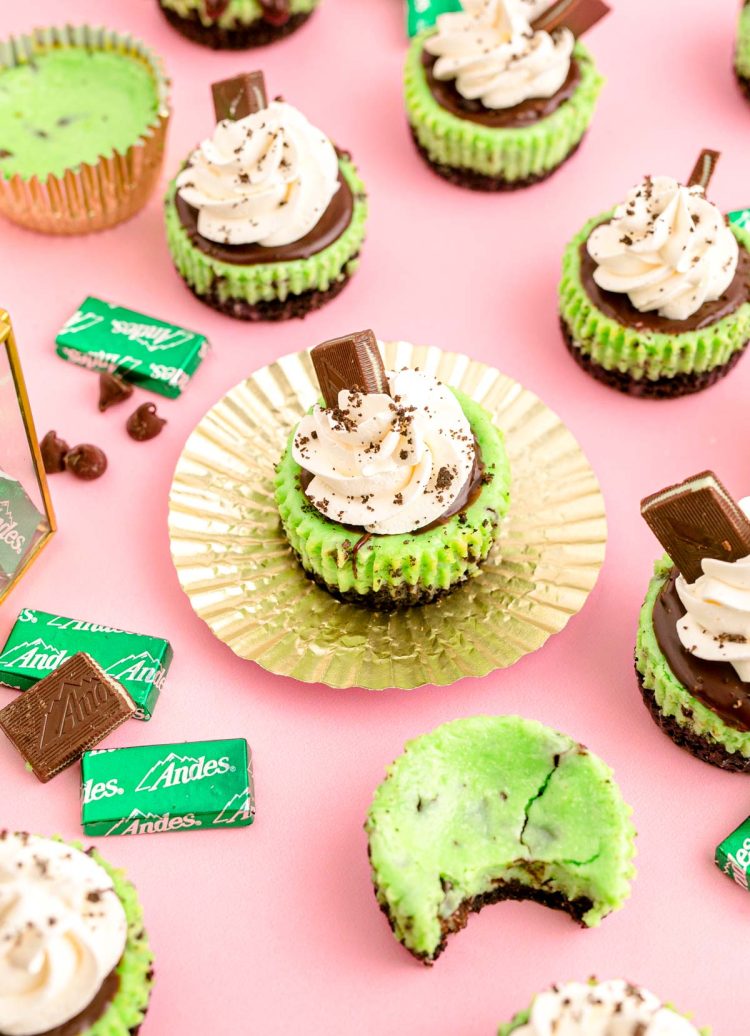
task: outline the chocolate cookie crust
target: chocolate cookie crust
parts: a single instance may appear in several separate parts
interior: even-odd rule
[[[456,185],[477,191],[490,192],[504,192],[522,189],[547,180],[571,159],[581,145],[582,140],[572,149],[558,165],[541,173],[517,180],[508,180],[500,176],[495,177],[466,168],[456,167],[435,162],[430,157],[426,149],[420,144],[414,128],[410,127],[415,147],[429,168],[444,179]]]
[[[643,700],[657,726],[679,747],[685,749],[698,759],[702,761],[730,772],[750,773],[750,758],[744,756],[740,753],[731,753],[722,745],[711,738],[703,737],[680,723],[673,717],[664,714],[656,701],[653,691],[645,687],[641,673],[636,669],[636,675]]]
[[[578,366],[595,379],[611,388],[637,398],[658,399],[676,398],[702,391],[724,378],[737,364],[747,348],[748,342],[733,354],[727,363],[702,372],[681,373],[670,377],[664,376],[654,379],[636,379],[626,372],[604,368],[582,352],[565,320],[561,316],[560,325],[565,345]]]
[[[470,914],[480,912],[483,907],[503,901],[531,901],[552,909],[563,911],[584,928],[583,917],[593,905],[589,898],[583,897],[571,900],[563,893],[556,891],[547,891],[525,885],[516,879],[507,882],[501,880],[491,891],[464,901],[452,915],[441,922],[441,940],[433,955],[416,953],[407,947],[414,957],[427,966],[431,966],[445,950],[449,936],[466,927]],[[397,935],[397,929],[387,904],[379,903],[380,908],[386,917],[393,932]]]
[[[261,18],[251,25],[236,27],[230,29],[222,28],[217,24],[205,27],[195,11],[185,17],[165,8],[156,0],[163,15],[170,25],[191,41],[217,50],[226,49],[238,50],[264,46],[282,39],[291,34],[304,24],[311,16],[312,12],[294,14],[283,26],[273,26]]]

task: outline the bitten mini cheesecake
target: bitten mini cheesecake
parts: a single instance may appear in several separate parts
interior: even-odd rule
[[[657,563],[640,616],[636,652],[636,669],[644,701],[657,724],[674,742],[704,761],[728,770],[750,773],[750,497],[737,503],[712,472],[704,472],[646,498],[641,505],[641,513],[669,555]]]
[[[120,871],[111,868],[94,849],[84,853],[79,847],[58,840],[0,831],[0,1034],[11,1036],[136,1036],[146,1015],[153,981],[152,957],[136,892]]]
[[[194,42],[217,49],[244,49],[270,44],[291,34],[304,24],[318,4],[320,0],[157,0],[161,10],[168,22],[183,35]]]
[[[619,979],[600,982],[593,979],[588,982],[569,982],[557,985],[535,996],[530,1006],[515,1016],[511,1022],[500,1026],[497,1036],[630,1036],[702,1036],[700,1032],[688,1018],[680,1014],[672,1007],[663,1003],[648,990]]]
[[[418,34],[409,50],[405,72],[405,103],[414,141],[423,158],[434,171],[455,184],[479,190],[494,191],[524,187],[548,177],[576,150],[593,116],[602,81],[587,50],[576,38],[609,10],[600,0],[586,0],[585,4],[557,3],[532,23],[533,14],[525,0],[464,0],[463,10],[439,15],[435,29]]]
[[[575,740],[534,721],[515,716],[479,716],[454,720],[408,743],[376,791],[365,823],[375,896],[398,941],[415,957],[429,966],[441,955],[451,935],[464,927],[472,913],[501,900],[529,900],[564,911],[584,927],[592,927],[625,902],[633,875],[634,834],[629,811],[607,765]]]
[[[706,189],[719,154],[704,150],[685,186],[668,176],[645,177],[614,210],[591,219],[566,247],[559,293],[561,327],[568,350],[583,370],[610,387],[638,397],[671,398],[701,391],[725,376],[737,364],[750,338],[750,234],[739,225],[729,224],[717,207],[706,198]]]
[[[364,186],[348,153],[342,152],[294,106],[280,100],[267,102],[263,75],[257,72],[214,84],[213,91],[217,125],[212,136],[195,149],[169,188],[165,203],[166,236],[175,267],[197,298],[211,307],[238,319],[275,321],[304,316],[337,296],[356,270],[364,238],[367,207]]]
[[[417,370],[386,371],[372,330],[323,343],[311,351],[324,402],[314,407],[292,431],[276,475],[276,498],[283,530],[307,575],[340,599],[381,610],[431,603],[477,574],[488,555],[509,502],[510,472],[503,436],[486,411],[463,394],[440,383],[433,375]]]

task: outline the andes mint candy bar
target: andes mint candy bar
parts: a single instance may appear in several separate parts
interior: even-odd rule
[[[53,672],[0,711],[0,727],[29,765],[39,780],[45,783],[79,759],[87,749],[92,748],[135,713],[135,704],[121,685],[106,674],[94,660],[84,653],[78,653],[67,660]]]
[[[236,121],[261,110],[267,107],[267,98],[263,73],[258,70],[212,84],[212,94],[217,123],[224,120]]]
[[[712,471],[706,471],[645,498],[641,503],[641,514],[686,581],[693,582],[702,575],[702,559],[711,558],[731,562],[750,555],[750,522]]]
[[[426,29],[433,27],[441,14],[462,10],[460,0],[406,0],[406,11],[407,33],[411,38]]]
[[[154,745],[88,752],[82,758],[82,825],[85,833],[94,836],[132,835],[191,829],[245,827],[253,823],[255,808],[251,753],[245,738],[186,743]]]
[[[704,149],[700,154],[698,159],[688,180],[687,186],[702,186],[705,191],[715,170],[717,164],[720,157],[720,152],[708,149]]]
[[[146,634],[133,633],[109,626],[24,607],[20,613],[0,654],[0,684],[24,691],[33,686],[78,652],[83,651],[97,662],[108,676],[123,686],[138,707],[134,719],[151,720],[173,656],[172,647],[166,639]]]
[[[326,407],[333,408],[338,406],[338,393],[342,390],[356,390],[366,393],[389,393],[388,380],[374,333],[369,329],[324,342],[312,349],[311,356]]]
[[[749,871],[750,867],[750,816],[744,822],[720,843],[715,852],[715,861],[720,870],[746,891],[750,891]]]
[[[728,222],[742,228],[750,228],[750,208],[736,210],[728,213],[727,216]]]
[[[558,0],[532,23],[533,30],[552,32],[561,28],[568,28],[576,38],[581,36],[609,13],[610,9],[608,5],[601,0]]]

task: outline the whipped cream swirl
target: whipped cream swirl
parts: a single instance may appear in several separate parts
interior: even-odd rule
[[[689,652],[706,661],[730,662],[742,682],[750,682],[750,556],[731,562],[705,558],[702,562],[703,574],[694,583],[687,583],[682,575],[678,576],[675,587],[687,614],[677,622],[678,636],[683,647]],[[750,496],[739,502],[740,507],[750,517]]]
[[[699,1036],[698,1030],[684,1017],[664,1006],[654,994],[619,979],[593,984],[571,982],[541,993],[534,1000],[527,1023],[514,1030],[513,1036]]]
[[[552,34],[532,31],[522,4],[515,0],[463,0],[463,11],[443,14],[437,18],[437,32],[425,41],[425,50],[437,58],[432,71],[437,80],[454,80],[457,91],[467,100],[479,100],[487,109],[505,109],[513,107],[528,99],[552,97],[563,85],[568,75],[575,40],[571,32],[564,28]]]
[[[30,1036],[62,1025],[83,1011],[92,1001],[123,955],[127,934],[126,915],[107,872],[88,855],[65,844],[40,837],[6,833],[0,834],[0,1031],[8,1036]]]
[[[328,138],[291,105],[275,100],[262,110],[236,121],[225,120],[218,123],[212,137],[203,141],[190,157],[187,166],[177,177],[177,190],[185,202],[198,211],[197,228],[202,236],[213,241],[233,245],[256,243],[265,247],[285,245],[299,240],[312,230],[325,212],[340,185],[338,160],[335,149]]]
[[[416,531],[441,517],[455,503],[471,476],[475,459],[475,444],[470,424],[454,394],[430,374],[408,369],[388,373],[389,394],[340,391],[337,409],[325,409],[319,406],[301,420],[294,437],[293,454],[295,461],[314,476],[306,489],[308,497],[322,514],[339,523],[363,527],[368,532],[386,535]]]
[[[727,289],[735,276],[739,255],[738,242],[717,207],[706,200],[702,186],[684,187],[671,177],[650,177],[629,192],[624,203],[616,208],[612,220],[595,228],[588,239],[588,251],[597,264],[594,279],[601,289],[627,294],[634,307],[641,312],[657,311],[659,315],[674,320],[686,320],[706,302],[717,300]]]

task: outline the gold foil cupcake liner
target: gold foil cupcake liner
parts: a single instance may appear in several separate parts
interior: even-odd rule
[[[255,373],[234,388],[208,412],[191,435],[178,462],[170,494],[169,523],[172,557],[182,586],[198,616],[240,657],[253,660],[272,673],[338,688],[409,689],[425,684],[447,685],[467,676],[481,677],[538,649],[581,609],[595,583],[604,557],[607,531],[603,498],[595,475],[571,431],[535,395],[495,369],[462,355],[402,342],[384,344],[386,368],[419,367],[470,396],[488,410],[505,434],[512,474],[510,511],[481,574],[435,604],[386,615],[340,602],[306,578],[281,531],[274,496],[273,473],[291,428],[320,395],[308,351],[289,355]]]
[[[145,205],[157,184],[161,169],[170,114],[169,99],[169,84],[160,59],[139,40],[104,28],[83,25],[36,29],[31,34],[14,37],[0,43],[0,69],[23,64],[44,51],[71,46],[114,51],[130,56],[146,64],[155,78],[158,100],[158,113],[141,136],[124,153],[116,150],[92,164],[84,163],[68,170],[60,177],[51,174],[41,180],[36,176],[26,179],[17,174],[9,178],[0,175],[0,213],[21,226],[41,232],[62,235],[80,234],[107,229],[133,216]]]

